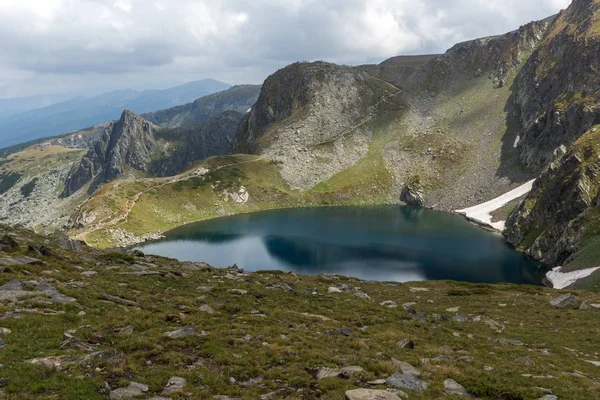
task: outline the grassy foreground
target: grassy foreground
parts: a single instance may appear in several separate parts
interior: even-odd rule
[[[600,310],[590,305],[600,303],[599,293],[574,291],[579,303],[560,309],[551,307],[550,300],[566,292],[531,286],[470,284],[453,282],[381,283],[329,275],[310,277],[281,272],[245,273],[237,268],[215,269],[203,263],[183,263],[170,259],[90,249],[72,252],[55,246],[54,238],[39,237],[27,231],[1,228],[0,238],[7,234],[15,239],[19,247],[4,246],[5,253],[0,252],[0,265],[25,255],[41,260],[35,264],[7,266],[0,275],[0,286],[16,279],[25,284],[16,292],[13,284],[0,287],[0,337],[4,344],[0,350],[0,385],[5,399],[96,399],[117,398],[114,391],[135,382],[148,386],[137,398],[211,399],[218,395],[252,399],[342,399],[346,390],[362,387],[393,388],[384,382],[366,383],[385,378],[406,367],[398,362],[410,363],[428,385],[425,391],[402,389],[413,399],[454,398],[444,392],[444,380],[453,378],[473,396],[485,399],[537,399],[550,392],[562,399],[600,399],[599,368],[587,361],[599,361]],[[332,377],[317,379],[330,369],[352,366],[361,367]],[[185,378],[185,384],[161,395],[171,377]],[[185,327],[190,335],[175,339],[165,334]],[[414,349],[396,346],[406,337],[414,342]],[[49,287],[73,300],[66,300]]]

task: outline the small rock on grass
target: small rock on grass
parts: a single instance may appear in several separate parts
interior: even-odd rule
[[[401,348],[414,349],[414,342],[411,340],[407,338],[406,338],[404,339],[403,339],[396,344],[396,347]]]
[[[444,392],[448,394],[449,395],[458,396],[462,396],[471,397],[465,388],[453,379],[446,379],[444,382]]]
[[[574,295],[570,293],[569,293],[559,296],[551,301],[551,305],[556,308],[564,308],[570,306],[575,306],[578,302],[578,298]]]
[[[128,399],[142,396],[149,389],[147,385],[142,384],[134,382],[130,382],[130,384],[126,387],[116,389],[110,392],[109,399],[113,400]]]
[[[182,391],[186,384],[186,379],[185,379],[181,377],[174,376],[169,379],[167,386],[166,386],[161,394],[164,396],[168,396],[172,394],[177,392]]]
[[[345,392],[345,396],[346,400],[400,400],[399,396],[393,393],[386,391],[381,390],[363,389],[356,389],[354,390],[350,390]]]
[[[387,383],[392,386],[397,387],[402,389],[406,389],[418,391],[424,391],[428,389],[428,384],[420,379],[412,375],[396,373],[387,378]]]
[[[208,314],[214,314],[214,311],[210,306],[206,305],[201,305],[203,306],[199,307],[199,310]]]
[[[189,325],[171,332],[166,332],[165,335],[166,336],[170,338],[175,339],[191,336],[198,336],[200,335],[196,329],[194,325]]]

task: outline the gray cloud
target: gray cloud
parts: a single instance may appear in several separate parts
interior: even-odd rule
[[[532,20],[544,18],[567,6],[568,0],[506,0],[254,0],[62,0],[0,0],[0,87],[5,96],[34,94],[40,92],[75,90],[101,90],[122,87],[158,87],[206,77],[211,77],[234,83],[258,83],[274,70],[294,61],[322,59],[340,63],[353,64],[380,61],[393,55],[442,52],[458,41],[506,32]]]

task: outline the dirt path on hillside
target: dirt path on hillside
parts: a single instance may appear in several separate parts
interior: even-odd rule
[[[203,173],[199,175],[194,173],[204,168],[200,167],[193,171],[189,172],[184,175],[179,175],[158,184],[153,185],[138,192],[131,198],[128,198],[125,205],[125,211],[107,221],[102,222],[98,224],[90,224],[75,236],[76,239],[83,240],[87,234],[99,229],[106,229],[128,218],[128,216],[141,197],[148,192],[175,183],[188,180],[194,177],[202,176],[221,169],[244,164],[266,160],[266,158],[258,156],[256,159],[234,163],[222,165],[212,169],[208,169]]]

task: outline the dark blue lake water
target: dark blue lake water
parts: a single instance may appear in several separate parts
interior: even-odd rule
[[[416,207],[378,206],[363,207],[349,206],[277,210],[219,218],[185,226],[168,232],[165,239],[137,247],[144,252],[190,261],[204,261],[216,267],[225,267],[234,264],[249,271],[266,270],[290,270],[302,274],[336,273],[368,280],[394,281],[449,280],[488,283],[502,282],[539,284],[545,272],[539,264],[509,247],[500,235],[491,233],[473,226],[459,216]]]

